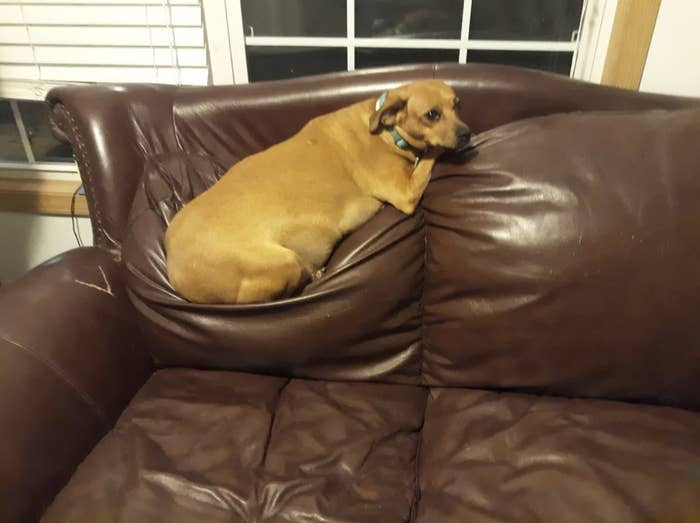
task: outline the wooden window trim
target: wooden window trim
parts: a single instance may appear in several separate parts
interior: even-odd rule
[[[638,90],[640,85],[660,5],[661,0],[618,0],[612,32],[602,77],[602,84],[631,89]]]
[[[80,185],[80,181],[55,180],[0,177],[0,211],[5,211],[66,216],[71,216],[71,202],[74,192]],[[89,216],[86,198],[82,195],[77,195],[75,202],[75,216]]]

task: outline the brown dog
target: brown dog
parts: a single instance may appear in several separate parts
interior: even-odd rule
[[[459,149],[468,146],[470,131],[457,114],[458,98],[445,83],[430,80],[406,85],[385,92],[377,99],[367,100],[313,119],[291,138],[237,163],[212,187],[187,204],[172,220],[165,236],[169,279],[176,290],[189,301],[201,303],[245,303],[260,302],[288,296],[305,285],[324,264],[338,240],[370,219],[385,201],[408,215],[413,212],[428,182],[435,159],[446,149]]]

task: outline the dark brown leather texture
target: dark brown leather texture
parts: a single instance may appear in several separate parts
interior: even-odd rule
[[[436,167],[422,203],[427,229],[426,279],[423,297],[424,313],[423,375],[428,384],[516,390],[581,397],[628,399],[699,408],[700,344],[696,310],[700,310],[700,204],[700,155],[694,143],[700,132],[700,110],[613,113],[575,113],[524,120],[490,130],[475,138],[476,156],[465,164],[443,163]]]
[[[172,112],[175,87],[163,85],[136,85],[120,86],[97,85],[53,88],[47,97],[57,138],[70,141],[86,192],[95,245],[113,249],[119,249],[135,187],[140,179],[145,159],[153,155],[178,149],[177,140],[172,123]]]
[[[644,522],[689,523],[700,520],[700,415],[679,409],[587,400],[572,400],[459,389],[422,387],[399,385],[310,381],[217,371],[163,370],[156,373],[137,396],[112,431],[92,452],[43,518],[42,523],[89,522],[135,523],[240,522],[435,523],[440,522],[497,523],[543,522],[638,523]]]
[[[400,385],[339,383],[295,380],[226,372],[183,370],[158,371],[129,406],[112,433],[98,445],[42,520],[46,523],[89,521],[147,522],[329,521],[377,522],[408,521],[416,490],[415,461],[427,392],[424,388]]]
[[[283,522],[372,523],[694,523],[700,522],[700,273],[696,268],[700,252],[700,101],[616,90],[537,72],[494,66],[435,65],[402,67],[235,87],[181,88],[138,85],[63,87],[48,95],[58,134],[71,141],[86,185],[98,247],[74,250],[0,289],[0,427],[0,522],[89,523]],[[214,183],[231,164],[294,133],[310,118],[398,84],[422,78],[441,78],[454,86],[463,104],[462,117],[477,133],[471,153],[440,160],[417,213],[406,217],[389,205],[338,244],[322,276],[294,298],[256,305],[193,305],[181,299],[167,281],[162,233],[182,205]]]
[[[207,156],[177,154],[155,157],[148,165],[136,198],[123,252],[129,275],[129,287],[151,349],[160,364],[221,368],[325,379],[373,380],[512,390],[573,396],[637,400],[698,408],[699,336],[690,335],[700,303],[700,285],[695,261],[700,253],[700,209],[695,202],[700,190],[696,150],[688,141],[700,133],[700,109],[629,112],[579,112],[524,119],[483,133],[475,139],[476,150],[467,157],[442,161],[436,168],[419,212],[408,218],[389,206],[341,244],[323,277],[294,299],[250,306],[189,304],[177,296],[167,279],[163,238],[167,224],[181,206],[216,181],[224,169]]]
[[[0,289],[0,425],[2,432],[0,447],[0,522],[36,521],[58,491],[68,480],[76,467],[103,434],[109,430],[133,395],[151,373],[151,361],[135,333],[133,313],[126,294],[122,269],[109,253],[97,248],[83,248],[64,253]]]
[[[216,181],[224,170],[206,157],[178,153],[154,158],[147,164],[143,181],[137,191],[130,223],[123,250],[131,296],[153,355],[159,364],[248,370],[290,376],[354,380],[378,379],[418,383],[420,375],[421,314],[419,305],[423,274],[424,236],[420,213],[407,217],[389,205],[344,242],[333,254],[322,279],[307,287],[300,296],[278,302],[249,305],[194,305],[180,298],[168,281],[163,240],[167,224],[182,205]]]
[[[700,521],[700,415],[685,410],[590,400],[558,399],[539,396],[457,389],[433,388],[428,399],[422,436],[419,469],[421,495],[416,521],[420,523],[445,522],[494,523],[535,522],[558,523],[574,522],[587,523],[688,523]]]

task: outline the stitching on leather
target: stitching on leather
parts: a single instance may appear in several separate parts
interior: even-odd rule
[[[87,181],[87,185],[86,189],[90,191],[90,195],[92,202],[91,217],[94,212],[94,220],[100,235],[104,239],[105,232],[102,217],[102,211],[96,194],[91,163],[89,162],[85,142],[79,129],[73,114],[67,106],[63,105],[65,112],[69,119],[72,132],[76,146],[76,156],[81,172],[83,172]]]
[[[425,385],[426,381],[424,375],[424,362],[426,350],[425,325],[425,317],[424,296],[425,292],[427,275],[428,242],[428,225],[426,220],[422,202],[425,194],[424,192],[420,205],[423,231],[424,231],[423,240],[423,257],[422,278],[419,301],[420,321],[420,349],[419,372],[420,384]],[[437,75],[438,64],[432,64],[432,78],[435,79]]]
[[[419,328],[420,332],[419,361],[419,384],[426,384],[423,372],[424,368],[425,346],[426,342],[425,335],[425,322],[424,295],[426,286],[427,270],[428,238],[428,227],[425,218],[425,213],[421,204],[421,219],[423,231],[423,255],[422,276],[420,291],[419,304],[420,324]]]
[[[180,139],[180,134],[178,128],[176,124],[175,115],[175,104],[176,96],[180,90],[177,86],[171,94],[171,123],[174,137],[178,152],[185,152]]]
[[[282,395],[287,386],[291,383],[292,379],[288,377],[286,381],[279,390],[277,396],[271,418],[268,433],[266,439],[263,455],[261,462],[261,468],[265,468],[266,461],[271,440],[273,430],[277,415],[277,413],[281,400]]]
[[[419,428],[414,467],[414,481],[413,498],[411,502],[409,517],[408,522],[413,523],[417,519],[418,511],[418,505],[421,499],[420,478],[420,458],[422,449],[423,435],[430,393],[430,389],[429,388],[426,397],[423,412],[423,417],[421,425]]]
[[[89,407],[106,427],[110,425],[108,416],[106,414],[94,399],[86,392],[80,389],[58,365],[49,358],[42,354],[0,334],[0,339],[12,345],[25,352],[41,363],[51,371]]]

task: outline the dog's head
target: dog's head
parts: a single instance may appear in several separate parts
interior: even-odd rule
[[[469,127],[461,120],[459,114],[459,100],[452,89],[443,82],[435,80],[427,80],[405,85],[385,92],[377,100],[369,121],[369,131],[374,134],[384,128],[395,128],[403,139],[416,149],[423,151],[430,149],[463,149],[469,145],[471,134]]]

